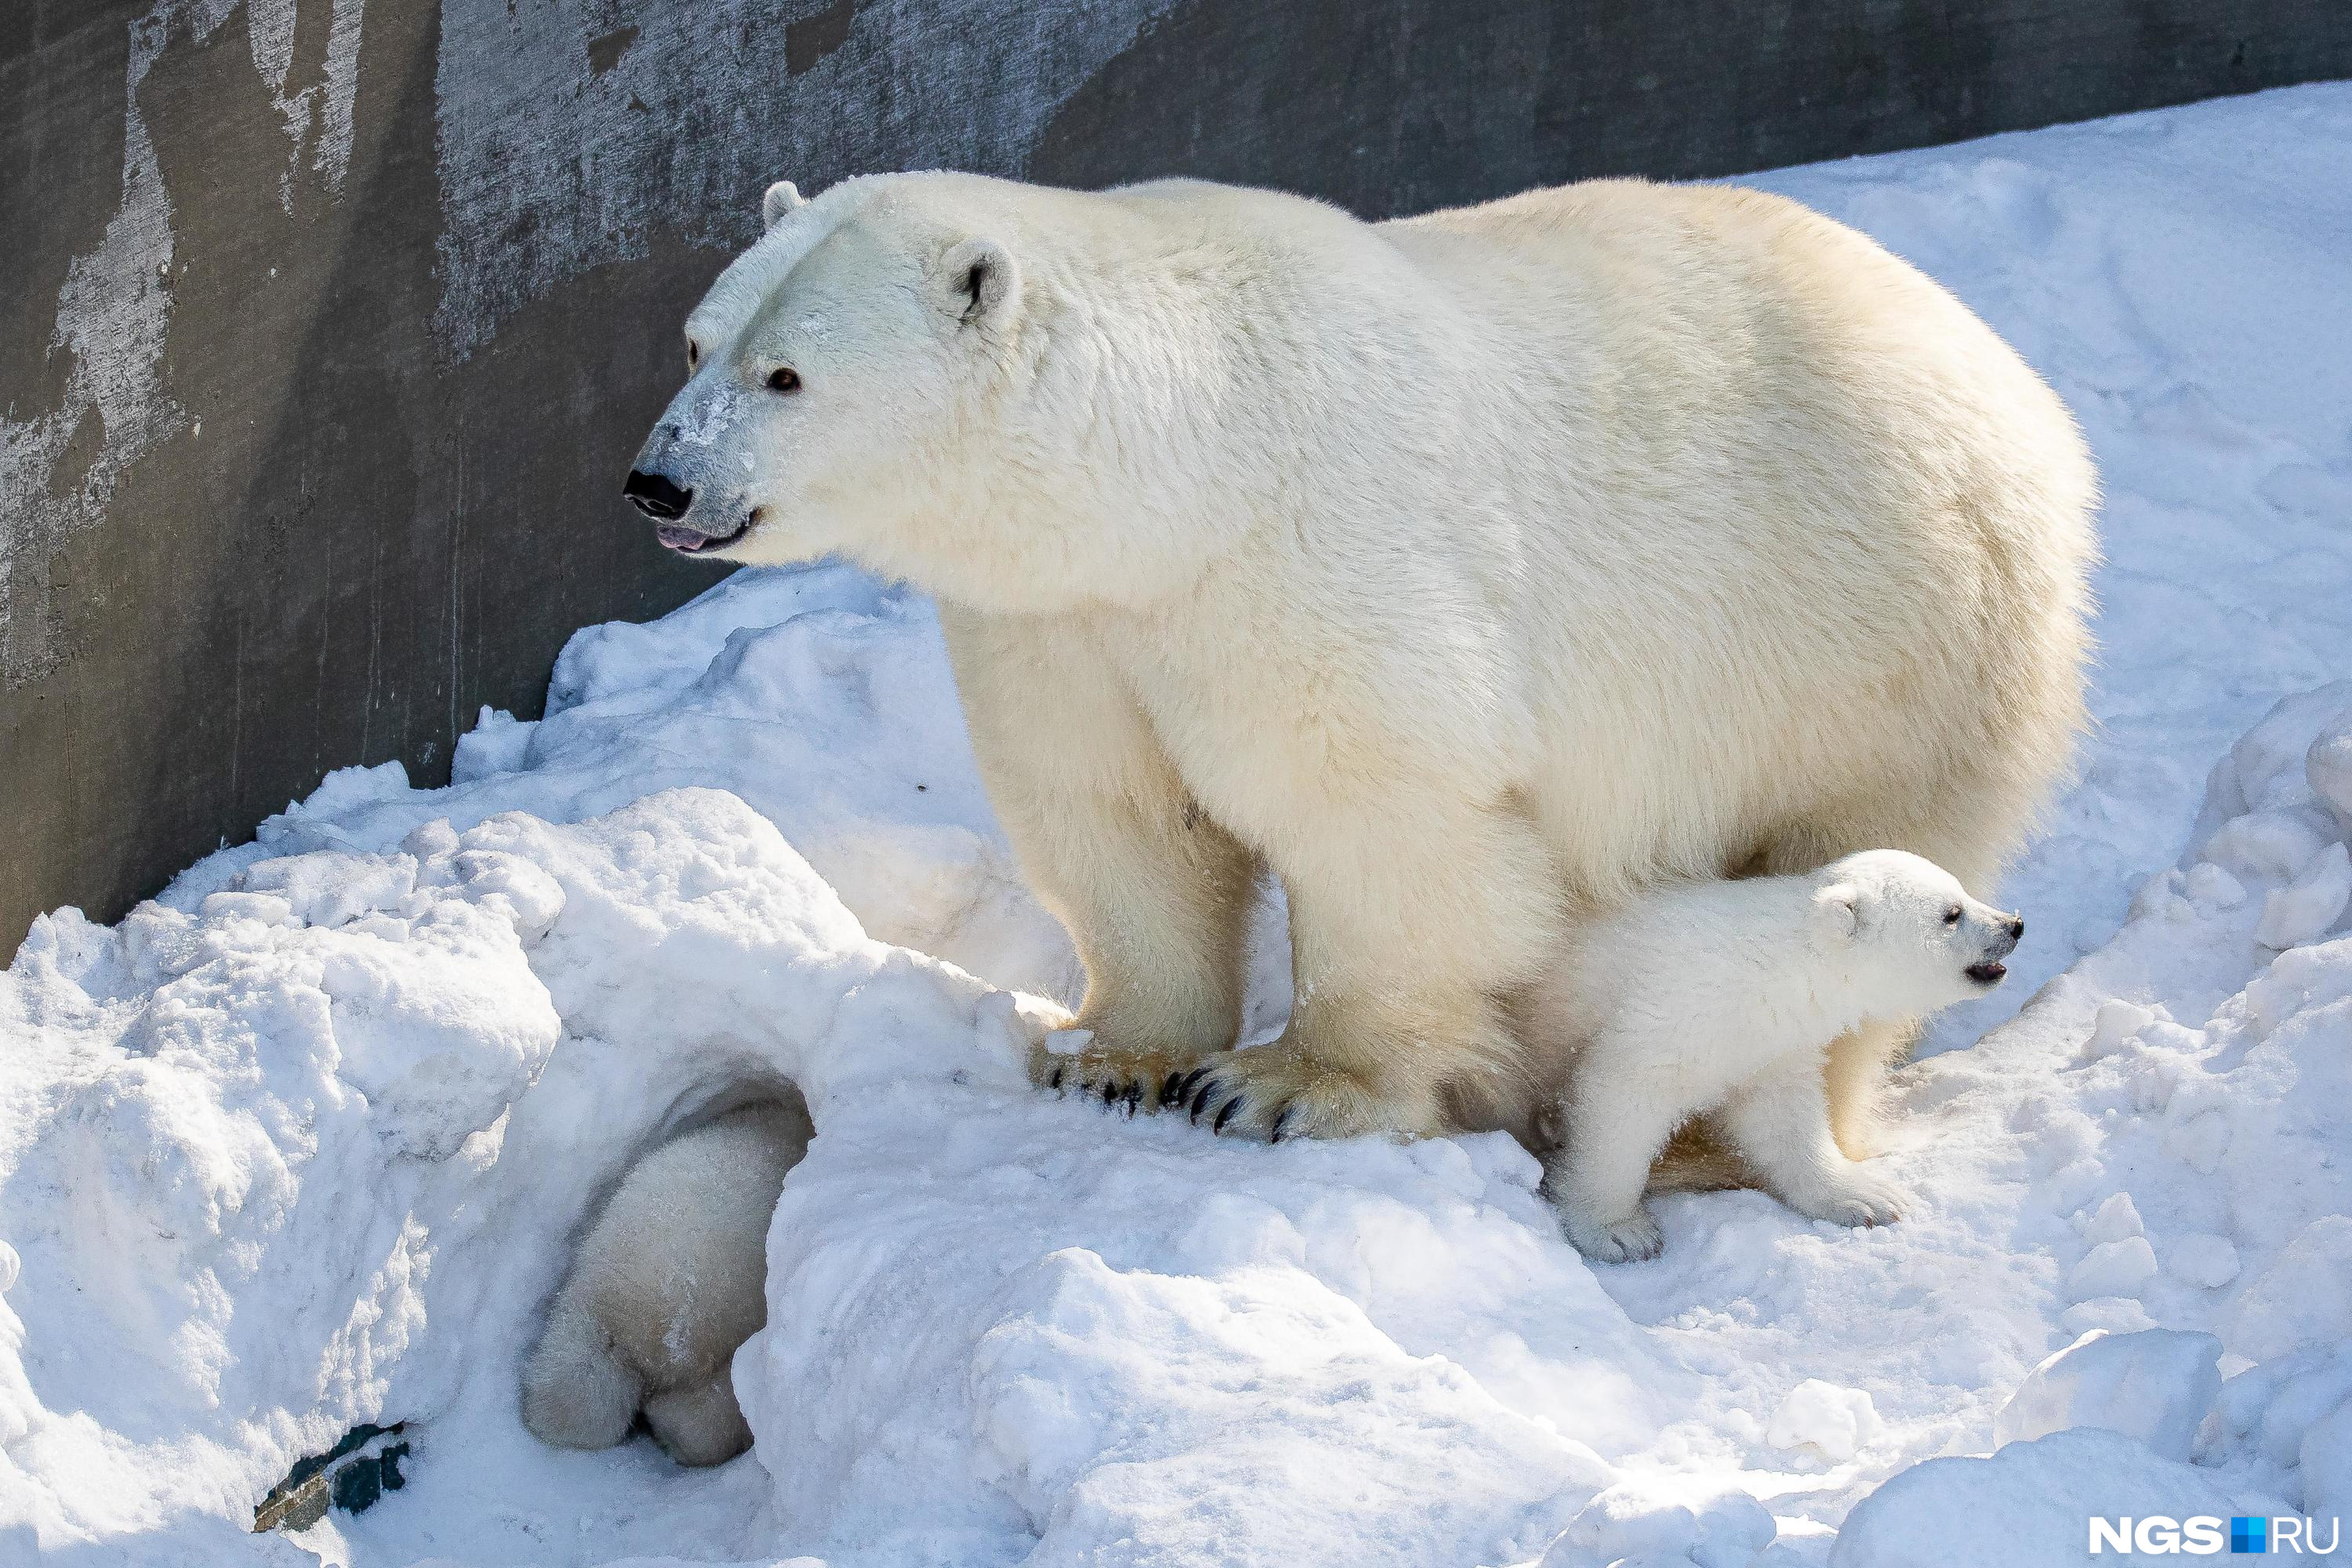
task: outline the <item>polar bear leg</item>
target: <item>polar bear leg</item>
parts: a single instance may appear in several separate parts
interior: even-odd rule
[[[1554,1206],[1564,1234],[1580,1251],[1599,1262],[1625,1262],[1654,1257],[1663,1247],[1663,1231],[1641,1202],[1654,1163],[1690,1108],[1675,1074],[1652,1066],[1650,1043],[1605,1033],[1588,1044],[1580,1057],[1572,1089],[1561,1103],[1559,1120],[1563,1135],[1547,1156],[1542,1192]]]
[[[940,613],[980,768],[992,802],[1030,881],[1071,932],[1087,971],[1087,994],[1074,1025],[1094,1033],[1093,1046],[1076,1057],[1039,1054],[1031,1064],[1037,1081],[1066,1089],[1157,1089],[1172,1074],[1233,1044],[1238,1033],[1244,974],[1243,945],[1256,884],[1255,858],[1194,804],[1140,710],[1111,672],[1113,661],[1064,620],[981,615],[942,605]]]
[[[1882,1107],[1889,1068],[1904,1056],[1918,1034],[1917,1023],[1868,1021],[1837,1037],[1828,1047],[1820,1076],[1827,1096],[1827,1113],[1836,1146],[1849,1161],[1868,1160],[1884,1151]]]
[[[542,1440],[555,1446],[588,1449],[608,1448],[624,1440],[635,1419],[642,1387],[640,1380],[614,1355],[610,1335],[568,1285],[552,1306],[541,1338],[526,1363],[521,1382],[521,1417],[526,1427]]]
[[[1300,801],[1298,819],[1315,827],[1283,840],[1288,851],[1275,861],[1288,892],[1297,1002],[1284,1035],[1263,1047],[1217,1057],[1175,1091],[1192,1118],[1218,1131],[1266,1138],[1450,1131],[1444,1101],[1448,1081],[1525,1071],[1498,1001],[1537,970],[1553,937],[1559,898],[1547,849],[1527,819],[1499,806],[1484,812],[1461,801],[1398,795],[1384,799]]]
[[[1829,1103],[1819,1059],[1808,1051],[1785,1058],[1744,1084],[1723,1107],[1717,1117],[1740,1155],[1758,1172],[1769,1190],[1790,1207],[1810,1217],[1852,1226],[1885,1225],[1898,1219],[1912,1201],[1904,1189],[1844,1156],[1832,1132]]]
[[[752,1436],[732,1389],[730,1367],[723,1364],[713,1376],[701,1383],[653,1394],[645,1401],[644,1414],[655,1437],[677,1463],[688,1466],[709,1466],[724,1462],[751,1447]]]

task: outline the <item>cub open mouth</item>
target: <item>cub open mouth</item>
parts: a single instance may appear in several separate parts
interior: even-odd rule
[[[1989,985],[1995,984],[2004,978],[2007,973],[2005,964],[1998,961],[1986,961],[1967,967],[1964,973],[1972,980],[1980,984]]]
[[[749,531],[756,515],[747,517],[730,532],[719,536],[709,535],[696,530],[674,523],[663,523],[656,527],[656,537],[664,546],[682,553],[699,553],[717,550],[738,541]]]

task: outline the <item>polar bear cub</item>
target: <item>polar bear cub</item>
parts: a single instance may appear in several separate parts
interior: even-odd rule
[[[558,1447],[602,1449],[624,1440],[641,1409],[656,1439],[682,1465],[712,1465],[743,1452],[752,1439],[730,1384],[732,1353],[765,1322],[765,1237],[785,1174],[803,1157],[814,1131],[803,1104],[767,1100],[736,1109],[651,1151],[629,1171],[582,1241],[522,1375],[522,1419],[531,1433]]]
[[[1566,1090],[1552,1118],[1545,1186],[1570,1239],[1589,1257],[1613,1263],[1656,1255],[1662,1233],[1641,1202],[1654,1160],[1681,1122],[1709,1112],[1735,1150],[1783,1203],[1811,1217],[1860,1226],[1895,1221],[1908,1200],[1900,1188],[1844,1156],[1832,1136],[1822,1065],[1829,1042],[1865,1021],[1918,1016],[2000,984],[2024,923],[1972,898],[1948,871],[1914,854],[1883,848],[1849,856],[1811,874],[1680,884],[1638,900],[1621,915],[1579,934],[1533,998],[1548,1036],[1570,1044]]]

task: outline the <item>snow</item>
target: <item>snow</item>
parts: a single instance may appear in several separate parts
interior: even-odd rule
[[[2137,1521],[2155,1515],[2174,1524],[2198,1514],[2222,1521],[2251,1509],[2246,1499],[2223,1489],[2206,1469],[2158,1456],[2141,1442],[2095,1427],[2081,1427],[2009,1446],[1990,1456],[1932,1458],[1898,1475],[1853,1510],[1827,1560],[1831,1568],[1979,1568],[2031,1563],[2036,1568],[2060,1568],[2153,1562],[2168,1552],[2089,1552],[2087,1522],[2092,1516]]]
[[[2099,1427],[2135,1437],[2166,1458],[2188,1460],[2198,1430],[2220,1394],[2221,1342],[2212,1334],[2151,1328],[2124,1334],[2095,1329],[2033,1369],[1995,1419],[1995,1440],[2000,1445],[2034,1439],[2073,1427]]]
[[[2352,948],[2338,897],[2352,790],[2352,86],[2326,86],[1759,178],[1869,230],[1942,278],[2042,367],[2081,415],[2108,486],[2095,717],[2078,780],[1998,897],[2030,919],[2012,987],[1945,1016],[1901,1080],[1893,1175],[1922,1197],[1903,1224],[1856,1232],[1803,1221],[1756,1192],[1669,1197],[1657,1261],[1592,1268],[1558,1237],[1528,1155],[1503,1138],[1252,1146],[1028,1090],[1019,1063],[1078,983],[1067,941],[1024,889],[981,794],[928,605],[839,566],[737,574],[663,622],[583,630],[559,662],[543,721],[485,714],[442,791],[412,791],[397,765],[347,770],[110,929],[63,910],[37,921],[0,984],[0,1556],[79,1546],[92,1562],[590,1564],[626,1560],[898,1563],[1919,1565],[2076,1561],[2087,1517],[2343,1508],[2352,1390]],[[549,1450],[519,1426],[516,1371],[581,1220],[636,1153],[749,1088],[789,1080],[806,1093],[819,1134],[787,1182],[768,1239],[770,1323],[734,1363],[756,1451],[712,1472],[681,1471],[643,1441],[599,1455]],[[246,1533],[261,1493],[357,1422],[399,1420],[412,1447],[405,1489],[288,1540]],[[1258,987],[1257,1026],[1286,1005],[1278,980]]]

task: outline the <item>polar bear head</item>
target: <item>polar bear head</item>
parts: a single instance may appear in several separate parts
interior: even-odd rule
[[[1846,857],[1814,874],[1811,907],[1817,942],[1847,957],[1851,974],[1874,995],[1873,1016],[1895,1016],[1920,1014],[1993,989],[2006,975],[2005,959],[2014,951],[2025,927],[2021,917],[1999,911],[1973,898],[1949,872],[1919,856],[1895,850],[1872,850]]]
[[[1150,407],[1103,393],[1118,362],[1156,357],[1126,342],[1097,283],[1125,208],[1101,198],[961,174],[881,175],[845,182],[810,201],[782,182],[764,199],[765,234],[723,272],[685,322],[687,379],[638,453],[625,490],[673,551],[732,562],[777,563],[835,553],[982,607],[1035,610],[1132,589],[1139,598],[1200,570],[1213,547],[1196,530],[1157,522],[1119,500],[1176,481],[1151,468]]]

